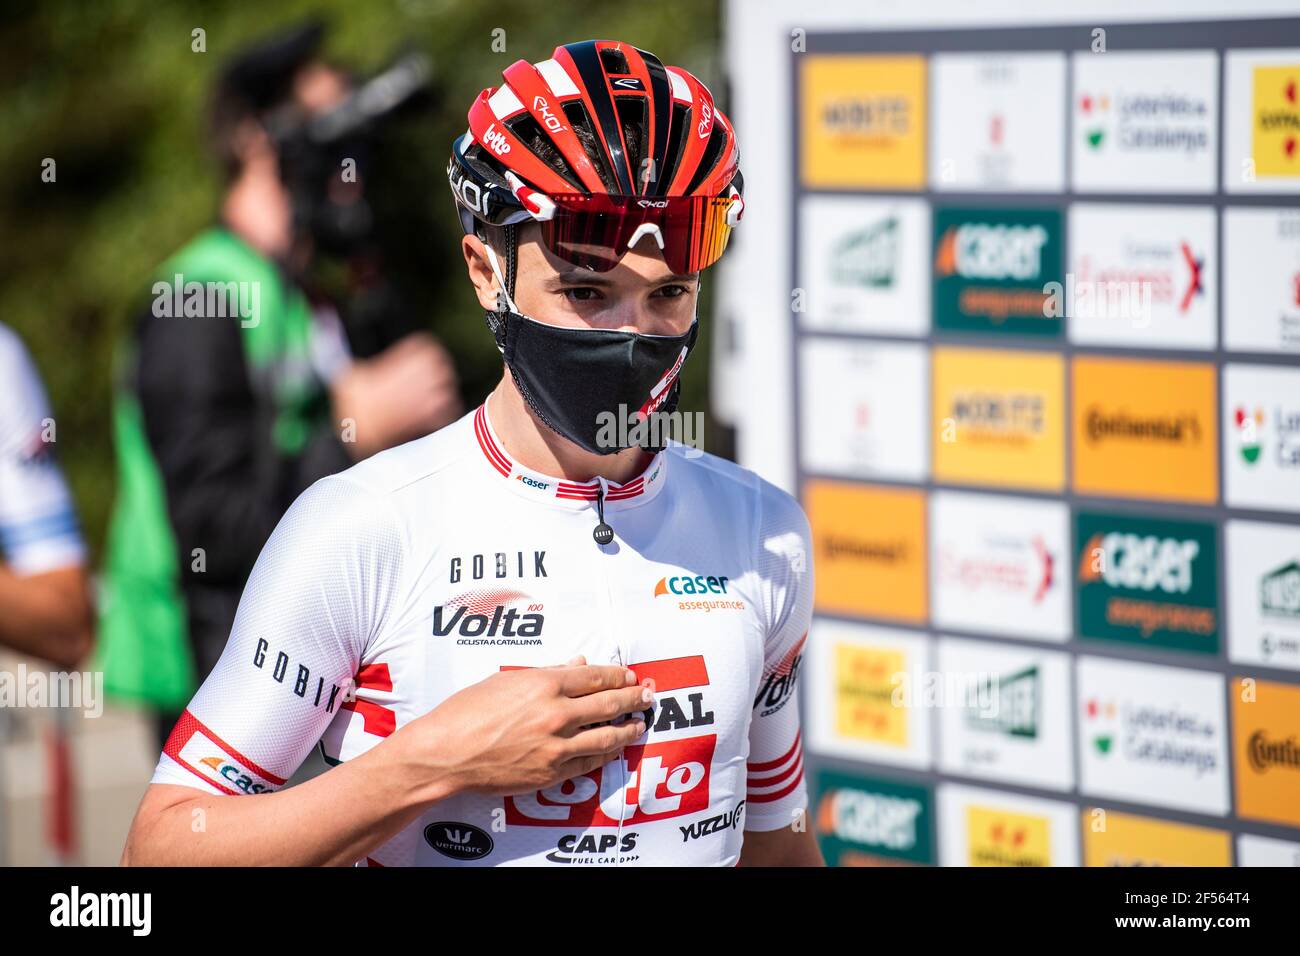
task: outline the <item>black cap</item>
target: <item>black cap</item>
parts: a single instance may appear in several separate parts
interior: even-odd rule
[[[300,68],[315,57],[323,37],[325,26],[320,18],[312,18],[286,30],[267,37],[244,49],[226,63],[221,72],[218,85],[224,95],[243,104],[249,111],[262,112],[277,104],[287,95],[293,78]]]

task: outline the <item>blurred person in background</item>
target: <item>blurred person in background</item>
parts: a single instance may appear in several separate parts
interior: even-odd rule
[[[227,641],[244,584],[264,543],[290,503],[312,483],[374,453],[432,432],[463,414],[453,362],[438,342],[408,319],[397,332],[377,333],[372,320],[360,333],[361,349],[350,347],[347,326],[333,305],[310,293],[309,268],[322,254],[343,256],[362,249],[372,218],[356,166],[367,145],[360,135],[323,150],[321,140],[357,123],[357,95],[349,77],[317,56],[323,27],[313,21],[249,47],[226,66],[218,81],[209,118],[211,142],[228,175],[218,219],[162,265],[119,364],[113,419],[118,468],[117,498],[109,529],[101,626],[106,684],[111,693],[150,703],[159,709],[158,735],[165,740],[186,700],[215,664]]]
[[[85,550],[67,486],[54,457],[54,426],[47,395],[33,362],[15,332],[0,324],[0,646],[49,661],[66,670],[74,669],[92,649],[93,622],[85,563]]]

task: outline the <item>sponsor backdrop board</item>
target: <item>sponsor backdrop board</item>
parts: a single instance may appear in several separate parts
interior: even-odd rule
[[[803,692],[817,833],[834,865],[1300,865],[1300,46],[1279,46],[1279,38],[1300,36],[1300,19],[1240,19],[1225,5],[1223,19],[1113,24],[1100,44],[1092,26],[1045,14],[1014,27],[871,28],[868,14],[828,16],[788,46],[789,122],[770,122],[788,141],[749,146],[788,154],[789,353],[779,356],[791,400],[789,464],[813,530],[817,606]]]

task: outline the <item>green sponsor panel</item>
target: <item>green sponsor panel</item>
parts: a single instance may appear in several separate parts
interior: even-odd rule
[[[1217,540],[1214,524],[1079,511],[1075,517],[1076,631],[1082,639],[1113,641],[1214,655],[1218,653],[1220,639],[1217,594]]]
[[[1062,332],[1061,293],[1052,299],[1046,290],[1052,282],[1058,290],[1063,283],[1062,220],[1060,210],[938,207],[933,215],[933,323],[936,330],[1058,337]]]
[[[876,857],[919,864],[934,864],[931,841],[933,806],[932,791],[926,787],[824,770],[816,774],[815,825],[822,850],[828,864],[834,866],[868,862],[854,857]]]

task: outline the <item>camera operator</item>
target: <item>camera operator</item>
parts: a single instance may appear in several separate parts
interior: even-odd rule
[[[374,104],[374,84],[361,98],[343,73],[318,59],[321,25],[310,24],[250,48],[227,66],[219,81],[210,116],[212,140],[228,174],[218,223],[202,231],[160,268],[120,365],[113,415],[119,491],[109,531],[101,637],[103,666],[109,691],[153,704],[160,710],[158,732],[164,739],[184,703],[216,662],[227,641],[244,584],[264,543],[287,507],[311,483],[387,447],[427,434],[458,418],[464,412],[451,358],[428,332],[411,332],[392,342],[362,348],[355,359],[337,311],[309,300],[303,278],[315,255],[364,234],[370,223],[362,176],[326,175],[307,182],[302,171],[321,168],[320,156],[336,156],[319,146],[339,128],[352,137],[357,115]]]

